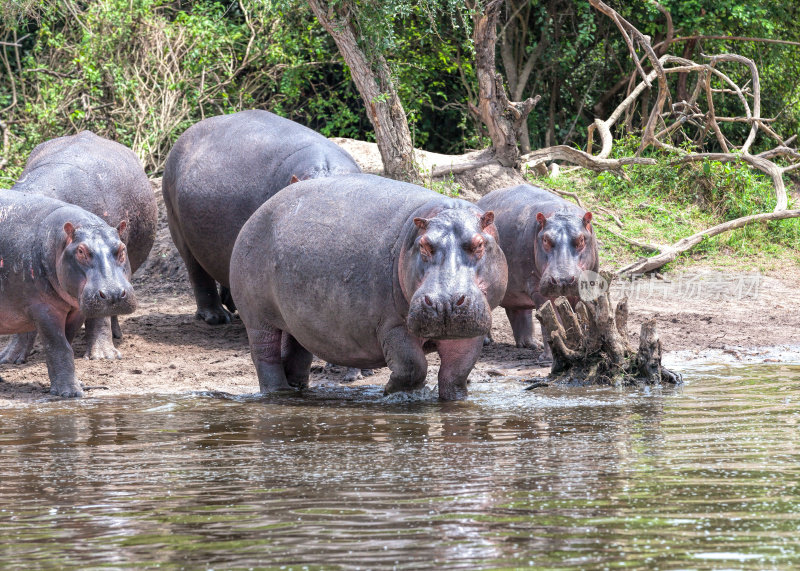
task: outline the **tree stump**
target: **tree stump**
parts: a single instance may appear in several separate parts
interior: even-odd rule
[[[603,385],[624,386],[665,383],[674,385],[682,383],[681,375],[661,366],[662,349],[654,318],[642,324],[638,350],[631,345],[627,332],[628,307],[627,298],[623,298],[613,310],[608,291],[604,293],[590,302],[579,301],[574,310],[566,298],[560,296],[553,305],[549,300],[535,313],[544,332],[549,334],[549,344],[554,358],[549,379],[561,384],[578,385]]]

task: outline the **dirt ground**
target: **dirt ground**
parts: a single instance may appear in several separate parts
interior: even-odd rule
[[[157,239],[148,261],[133,278],[140,304],[137,312],[120,320],[125,337],[117,344],[124,358],[113,361],[84,360],[85,344],[80,336],[74,344],[77,373],[89,397],[106,397],[114,395],[184,393],[195,391],[221,391],[233,394],[256,393],[259,385],[249,355],[245,329],[238,318],[230,325],[210,326],[194,318],[195,307],[182,262],[171,242],[158,189],[161,218]],[[635,282],[614,282],[611,289],[615,299],[626,293],[630,299],[629,329],[635,340],[641,321],[655,317],[665,351],[721,349],[735,355],[739,349],[773,346],[800,346],[800,269],[794,267],[779,276],[725,273],[703,270],[665,276],[663,280],[639,280]],[[474,381],[502,376],[524,380],[547,374],[534,350],[516,348],[503,309],[496,309],[492,333],[495,343],[486,347],[470,378]],[[49,384],[43,354],[39,345],[27,363],[20,365],[0,365],[0,407],[18,406],[49,398]],[[344,370],[324,370],[320,361],[313,362],[311,384],[339,382]],[[385,367],[357,383],[385,384],[390,373]],[[435,386],[438,364],[436,355],[431,353],[428,386]]]

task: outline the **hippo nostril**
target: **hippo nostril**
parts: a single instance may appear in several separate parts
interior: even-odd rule
[[[427,295],[424,297],[424,301],[425,301],[427,305],[432,306],[433,306],[432,300]]]
[[[106,299],[106,294],[101,290],[98,291],[100,297],[103,299]]]
[[[457,300],[456,304],[457,306],[461,306],[464,303],[465,299],[465,295],[463,295]]]
[[[551,277],[549,278],[551,285],[555,286],[556,284],[557,286],[557,281],[555,277]]]
[[[570,276],[568,280],[567,279],[568,285],[574,285],[576,282],[576,277],[574,276]]]
[[[123,290],[120,295],[120,298],[125,298],[127,296],[127,292],[124,290]]]

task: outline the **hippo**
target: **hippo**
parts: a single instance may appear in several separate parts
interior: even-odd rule
[[[295,180],[302,180],[361,172],[358,166],[348,153],[315,131],[269,112],[260,110],[251,110],[205,119],[186,130],[178,139],[167,158],[162,184],[170,231],[174,242],[186,265],[197,304],[196,316],[210,324],[230,323],[231,314],[223,305],[234,311],[228,292],[230,256],[240,229],[255,211],[272,196]],[[218,293],[217,282],[223,288]]]
[[[51,385],[50,393],[64,397],[78,397],[84,393],[75,376],[74,357],[70,342],[85,319],[100,319],[108,316],[131,313],[136,308],[136,299],[130,282],[131,268],[127,248],[119,237],[126,232],[127,222],[122,221],[115,230],[100,218],[78,207],[52,198],[9,191],[0,192],[0,334],[16,334],[36,331],[41,336]]]
[[[384,392],[412,391],[423,386],[427,370],[426,352],[439,352],[438,394],[441,400],[455,400],[467,397],[467,377],[479,357],[484,337],[491,327],[491,311],[502,301],[507,281],[507,263],[498,243],[493,214],[463,200],[446,197],[419,186],[364,174],[301,181],[282,190],[257,210],[240,231],[230,261],[230,289],[247,331],[261,393],[307,387],[312,353],[328,361],[352,367],[389,367],[392,373]]]
[[[583,271],[598,271],[598,248],[591,222],[592,214],[548,191],[531,185],[524,184],[514,187],[496,190],[487,194],[476,203],[479,208],[494,211],[502,249],[506,256],[509,267],[508,288],[500,305],[505,309],[511,325],[517,347],[539,348],[534,339],[532,309],[538,309],[548,299],[553,301],[560,296],[565,296],[574,304],[579,296],[579,279]],[[544,358],[550,358],[549,344],[544,331]]]
[[[154,243],[157,225],[157,210],[156,199],[148,179],[136,155],[127,147],[86,130],[75,135],[57,138],[38,145],[33,151],[19,180],[11,189],[25,194],[46,196],[76,205],[98,216],[113,228],[125,220],[125,229],[121,235],[133,273],[144,263]],[[121,352],[114,346],[112,337],[121,338],[122,333],[116,315],[86,319],[86,359],[121,358]],[[23,363],[31,352],[36,335],[34,331],[28,334],[15,336],[0,356],[0,363]]]
[[[212,325],[229,323],[235,307],[228,288],[230,256],[239,230],[258,207],[290,183],[302,180],[362,172],[348,152],[315,131],[292,121],[263,110],[250,110],[206,119],[189,128],[180,136],[167,159],[162,184],[170,231],[174,242],[187,268],[197,305],[196,317]],[[344,383],[360,378],[362,371],[350,368],[344,375]]]

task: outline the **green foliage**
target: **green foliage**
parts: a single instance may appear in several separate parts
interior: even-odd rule
[[[723,163],[712,161],[686,164],[679,167],[669,164],[670,157],[660,155],[656,165],[638,165],[626,167],[631,183],[609,173],[580,178],[565,176],[554,179],[542,179],[536,183],[576,192],[589,202],[589,210],[599,206],[612,209],[624,223],[624,228],[615,230],[630,238],[657,244],[670,244],[708,227],[751,214],[772,211],[776,201],[770,178],[739,163]],[[766,264],[771,259],[793,258],[800,264],[796,246],[800,243],[800,218],[754,224],[706,240],[682,258],[721,263],[726,258],[733,258],[742,263]],[[631,260],[632,255],[641,256],[643,252],[600,228],[599,233],[607,248],[606,259],[613,263]],[[619,156],[633,154],[641,142],[634,137],[629,137],[614,152]],[[615,224],[601,211],[594,210],[604,226]]]

